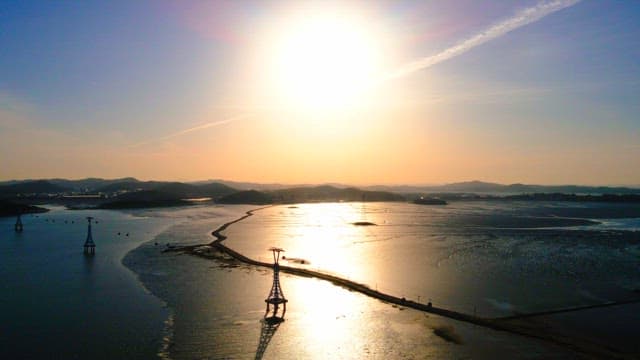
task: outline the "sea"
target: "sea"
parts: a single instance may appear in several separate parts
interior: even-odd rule
[[[280,273],[281,288],[288,301],[284,322],[275,325],[265,322],[266,299],[273,283],[273,270],[234,262],[203,258],[180,252],[164,251],[176,247],[211,243],[213,230],[259,207],[246,205],[199,205],[186,207],[121,211],[103,210],[70,210],[50,205],[50,212],[23,216],[24,232],[13,231],[14,218],[0,218],[0,358],[25,359],[409,359],[474,358],[554,359],[583,358],[587,355],[557,344],[465,323],[379,301],[319,279]],[[334,274],[398,297],[482,317],[496,318],[601,304],[612,306],[539,316],[538,321],[560,333],[637,356],[640,352],[636,339],[640,329],[640,279],[640,205],[634,204],[494,201],[456,201],[440,207],[402,203],[322,203],[277,205],[257,209],[251,216],[224,229],[225,245],[251,258],[267,262],[273,261],[270,246],[284,249],[281,264]],[[96,256],[88,257],[82,253],[89,216],[96,219],[92,227]]]

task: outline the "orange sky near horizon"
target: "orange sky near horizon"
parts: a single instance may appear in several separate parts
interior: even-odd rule
[[[146,9],[144,18],[124,5],[119,18],[96,13],[66,20],[63,10],[50,14],[49,23],[24,23],[17,12],[4,33],[24,35],[6,40],[11,56],[0,56],[0,108],[0,180],[49,178],[134,177],[141,179],[191,181],[214,179],[269,183],[436,184],[474,180],[504,183],[609,185],[640,185],[640,108],[636,98],[640,90],[636,65],[637,21],[624,4],[612,7],[574,0],[549,0],[518,3],[489,2],[461,7],[455,4],[408,2],[396,7],[384,2],[297,2],[165,4]],[[76,30],[99,20],[106,24],[98,33],[81,38]],[[588,16],[604,9],[612,10],[599,19]]]

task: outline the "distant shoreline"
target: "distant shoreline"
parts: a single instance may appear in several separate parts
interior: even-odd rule
[[[41,204],[53,203],[64,205],[70,208],[90,208],[123,209],[187,206],[193,204],[187,199],[209,198],[213,204],[235,204],[258,205],[327,202],[378,202],[382,201],[413,202],[444,205],[448,202],[461,201],[542,201],[583,203],[587,202],[633,204],[640,204],[640,188],[596,186],[564,185],[560,186],[515,184],[507,185],[477,181],[463,182],[437,186],[377,185],[356,187],[345,184],[289,185],[227,182],[220,180],[200,182],[141,181],[134,178],[112,179],[114,180],[96,179],[72,180],[59,179],[0,182],[0,199],[18,203]],[[432,199],[427,202],[419,199]]]
[[[47,212],[50,210],[45,208],[31,205],[27,205],[23,204],[0,200],[0,217],[11,217],[21,215],[43,213]]]

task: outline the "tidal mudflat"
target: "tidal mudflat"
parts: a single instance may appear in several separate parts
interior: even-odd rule
[[[617,301],[634,300],[636,279],[631,271],[638,249],[638,234],[632,227],[633,219],[618,217],[617,229],[608,218],[592,219],[534,215],[541,207],[476,203],[459,203],[446,209],[425,208],[408,204],[312,204],[293,207],[276,206],[258,211],[254,215],[225,229],[225,245],[256,260],[269,261],[268,247],[275,245],[287,249],[283,264],[335,274],[413,301],[424,302],[488,318],[508,317],[518,314]],[[366,352],[370,357],[399,356],[421,358],[429,354],[442,357],[468,356],[488,358],[507,353],[517,358],[580,357],[586,353],[556,344],[470,325],[375,300],[319,280],[283,274],[282,285],[289,301],[286,320],[268,342],[264,357],[283,358],[359,357]],[[168,353],[177,358],[188,358],[198,354],[209,354],[213,357],[250,357],[259,350],[262,315],[271,280],[271,270],[222,260],[209,261],[174,253],[159,253],[147,244],[135,252],[147,252],[147,268],[163,269],[161,274],[150,273],[142,277],[146,285],[176,309],[173,320],[174,330]],[[544,323],[560,336],[569,335],[579,343],[597,338],[597,334],[576,326],[576,319],[594,318],[576,312],[571,315],[555,314],[528,320],[533,327]],[[631,354],[637,350],[630,339],[636,328],[613,323],[617,330],[616,340],[599,337],[599,346],[617,345],[617,352]],[[595,311],[633,314],[633,304]],[[159,239],[179,238],[178,233],[189,231],[184,224]],[[207,225],[224,224],[223,217],[202,222],[202,233]],[[352,224],[358,221],[370,221],[378,226],[357,227]],[[464,221],[470,217],[481,219],[484,214],[489,220],[485,223]],[[189,245],[210,243],[213,237],[204,241],[182,242]],[[553,213],[560,204],[543,204]]]

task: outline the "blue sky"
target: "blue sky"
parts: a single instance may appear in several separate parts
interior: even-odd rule
[[[502,182],[613,184],[640,184],[640,1],[585,1],[543,17],[444,61],[383,85],[378,95],[386,100],[374,110],[360,109],[357,115],[327,115],[322,128],[314,129],[316,115],[295,115],[304,126],[275,121],[281,110],[260,111],[252,91],[265,68],[253,48],[269,47],[265,24],[279,23],[287,15],[282,9],[303,4],[276,2],[209,2],[117,1],[57,2],[3,1],[0,8],[0,179],[97,176],[189,180],[212,178],[279,182],[436,183],[477,179]],[[384,37],[390,50],[384,66],[393,67],[439,53],[534,5],[547,2],[407,1],[403,2],[350,2]],[[209,127],[170,137],[182,131],[247,113],[253,118]],[[354,123],[368,125],[367,138],[352,128]],[[245,143],[261,147],[262,151],[246,150]],[[354,146],[340,154],[346,142]],[[299,157],[286,154],[293,148]]]

